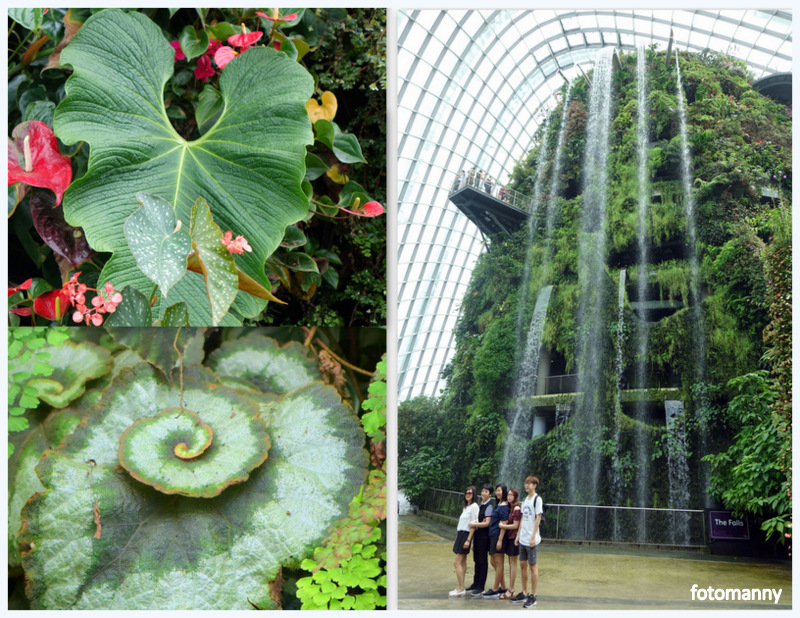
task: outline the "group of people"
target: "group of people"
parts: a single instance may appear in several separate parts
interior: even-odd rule
[[[462,170],[457,176],[452,189],[453,193],[464,186],[472,186],[484,191],[490,195],[492,195],[496,184],[496,180],[485,172],[472,167],[469,171]],[[509,202],[511,197],[510,190],[504,186],[500,186],[497,191],[496,196],[498,199]]]
[[[508,600],[512,603],[523,603],[524,608],[536,606],[536,592],[538,580],[537,547],[541,541],[539,529],[543,510],[543,501],[537,493],[539,481],[535,476],[528,476],[525,481],[526,498],[520,503],[520,494],[516,488],[509,489],[502,482],[494,488],[495,504],[491,503],[492,485],[483,484],[479,503],[475,486],[467,487],[464,494],[464,507],[457,526],[457,535],[453,548],[458,586],[448,594],[453,598],[468,594],[485,599],[499,599]],[[470,547],[473,551],[474,577],[472,584],[465,588],[465,578]],[[491,557],[491,563],[494,570],[494,581],[492,587],[485,591],[488,568],[487,555]],[[521,571],[520,591],[515,594],[518,563]],[[508,580],[506,580],[504,561],[508,555]]]

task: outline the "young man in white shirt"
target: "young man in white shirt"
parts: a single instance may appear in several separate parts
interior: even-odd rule
[[[522,518],[515,542],[520,548],[519,561],[521,568],[521,578],[522,592],[512,599],[512,603],[524,602],[523,608],[533,607],[536,603],[536,592],[538,580],[537,547],[541,540],[539,529],[543,507],[542,498],[535,493],[540,480],[534,476],[528,476],[525,480],[525,489],[527,493],[527,497],[522,504]],[[530,567],[530,594],[527,593],[529,565]]]

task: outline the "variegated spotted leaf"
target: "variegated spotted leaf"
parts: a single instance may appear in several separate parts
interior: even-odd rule
[[[170,203],[160,197],[140,192],[135,195],[140,207],[125,222],[124,227],[125,237],[138,267],[149,279],[158,285],[161,292],[166,299],[169,291],[186,273],[187,259],[192,250],[192,241],[188,231],[181,229],[182,225]]]
[[[213,326],[217,326],[236,297],[238,285],[238,277],[233,256],[228,251],[221,241],[222,232],[213,219],[206,199],[199,198],[192,207],[190,232],[192,245],[205,281],[209,299]]]

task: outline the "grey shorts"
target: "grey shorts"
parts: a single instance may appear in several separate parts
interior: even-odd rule
[[[520,544],[519,547],[519,558],[520,562],[527,561],[531,566],[537,564],[537,555],[538,545],[530,547]]]

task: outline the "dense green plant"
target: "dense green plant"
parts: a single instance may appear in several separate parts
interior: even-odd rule
[[[16,180],[56,191],[56,201],[49,209],[36,206],[48,193],[17,184],[8,190],[14,242],[32,258],[32,273],[57,291],[73,271],[81,271],[81,283],[101,289],[110,281],[127,301],[125,314],[131,326],[154,322],[234,325],[248,318],[268,322],[305,322],[320,304],[347,311],[340,324],[370,324],[385,320],[385,225],[367,191],[348,176],[351,167],[360,172],[367,164],[358,139],[334,121],[338,99],[321,84],[330,59],[314,56],[333,35],[326,24],[344,24],[335,32],[357,32],[363,41],[357,53],[373,59],[386,51],[378,42],[385,15],[377,10],[369,17],[336,10],[329,21],[324,11],[299,9],[294,15],[269,17],[254,10],[43,11],[12,11],[13,26],[9,36],[19,42],[10,57],[12,104],[8,127],[15,137]],[[32,177],[46,175],[31,134],[39,126],[52,126],[59,141],[54,152],[74,178],[58,185]],[[381,110],[371,105],[370,128],[358,127],[370,140],[370,150],[379,156],[371,184],[376,195],[386,196],[382,184],[385,152],[378,147],[384,127],[372,117]],[[136,196],[144,190],[161,199],[175,220],[141,216]],[[201,199],[209,209],[192,234],[193,210]],[[170,277],[154,276],[159,267],[147,269],[146,261],[172,264]],[[72,311],[39,313],[34,305],[33,314],[58,322]],[[50,40],[60,42],[50,56],[39,52]],[[265,306],[277,300],[296,307],[290,311]],[[136,218],[135,235],[150,242],[136,242],[126,230]],[[321,286],[336,292],[311,301]],[[345,83],[349,89],[363,84],[353,76]],[[305,64],[312,58],[320,77]],[[153,309],[148,317],[141,296]],[[241,254],[235,261],[223,250]],[[368,82],[378,90],[380,78]],[[162,248],[153,256],[154,242]]]
[[[614,71],[607,210],[606,270],[600,283],[606,286],[603,333],[608,363],[600,371],[602,397],[593,402],[601,419],[598,427],[580,428],[573,419],[529,443],[531,459],[553,500],[567,499],[566,461],[591,454],[619,481],[622,503],[637,503],[632,478],[647,474],[649,506],[669,504],[667,461],[669,439],[661,422],[637,419],[628,401],[617,402],[617,378],[623,390],[634,389],[634,362],[640,356],[635,335],[640,309],[632,310],[643,277],[648,301],[656,302],[647,326],[649,345],[644,362],[649,378],[666,388],[659,397],[684,401],[691,504],[704,504],[703,454],[728,452],[739,429],[725,413],[731,396],[726,383],[767,366],[775,373],[763,383],[770,394],[774,436],[779,442],[772,453],[780,462],[784,484],[790,480],[791,408],[790,257],[788,214],[791,204],[791,110],[753,90],[745,64],[713,52],[679,55],[687,115],[697,242],[694,248],[699,268],[696,294],[687,242],[686,198],[680,175],[683,144],[679,132],[676,63],[665,64],[665,54],[652,47],[646,51],[649,104],[647,178],[650,195],[644,234],[650,259],[645,271],[639,267],[636,53],[619,54],[621,68]],[[574,374],[580,361],[578,313],[581,301],[579,246],[589,84],[581,78],[561,89],[560,101],[568,100],[563,176],[553,202],[556,210],[550,239],[541,225],[534,248],[527,247],[527,230],[491,239],[476,266],[459,314],[455,355],[442,374],[448,381],[442,396],[434,400],[440,420],[454,435],[445,443],[440,431],[400,457],[401,478],[415,494],[421,491],[410,472],[415,471],[421,483],[451,480],[451,486],[496,478],[511,410],[520,322],[527,328],[536,296],[543,285],[554,284],[542,338],[550,354],[550,372]],[[530,148],[510,176],[510,187],[531,195],[539,172],[549,179],[562,110],[559,101],[547,124],[541,123]],[[628,274],[622,306],[621,375],[612,359],[618,339],[617,283],[624,268]],[[638,434],[653,457],[643,465],[630,455]],[[444,454],[452,459],[446,470],[427,469],[426,462],[438,462]],[[600,491],[603,504],[617,499],[609,484]],[[538,170],[541,148],[547,149],[544,170]],[[724,492],[716,492],[720,506],[729,508]],[[453,443],[458,445],[459,458],[451,457]],[[697,349],[706,352],[699,365]]]
[[[350,376],[356,363],[375,356],[366,347],[352,348],[347,361],[337,355],[335,333],[271,331],[287,342],[282,344],[258,332],[224,333],[192,329],[109,329],[88,341],[73,331],[80,344],[68,341],[42,346],[53,369],[48,385],[34,384],[47,406],[40,404],[9,463],[9,564],[24,571],[27,596],[33,608],[239,608],[292,606],[293,588],[283,588],[284,576],[325,544],[342,517],[356,517],[360,523],[346,527],[344,546],[359,544],[362,560],[376,553],[386,506],[384,460],[385,407],[372,400],[359,418],[348,401],[358,404],[362,380]],[[383,586],[385,560],[361,575],[363,588]],[[68,373],[78,349],[84,356],[78,364],[102,369],[78,378]],[[357,341],[367,343],[371,333],[358,333]],[[381,388],[375,386],[372,399],[381,400]],[[342,344],[354,334],[341,333]]]
[[[765,371],[759,371],[730,380],[729,386],[738,394],[727,405],[727,412],[734,427],[738,430],[733,443],[726,451],[706,456],[704,460],[710,462],[713,474],[709,490],[711,494],[722,498],[725,504],[740,516],[751,514],[758,517],[768,538],[777,533],[780,541],[785,542],[784,533],[790,530],[791,500],[781,457],[785,447],[785,437],[772,411],[777,394]]]

